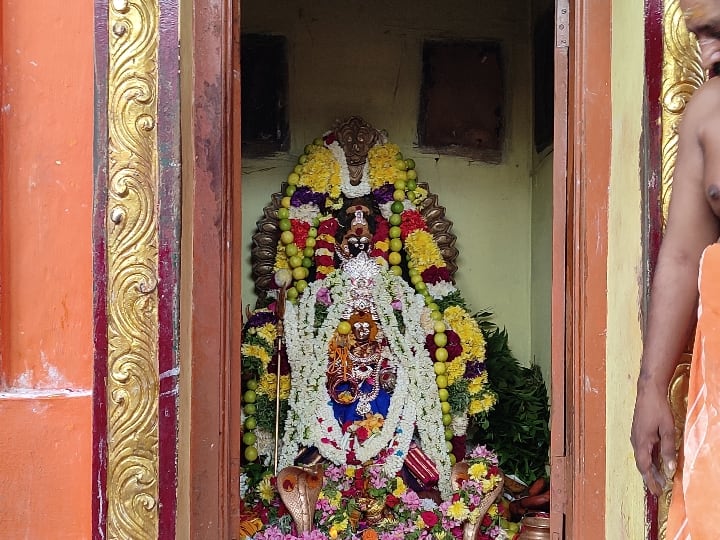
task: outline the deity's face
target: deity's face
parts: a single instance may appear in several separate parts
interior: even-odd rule
[[[347,240],[347,246],[350,256],[355,257],[362,252],[368,252],[369,250],[371,240],[368,235],[360,234],[361,235],[350,235]]]
[[[363,321],[358,321],[353,324],[353,332],[358,342],[363,343],[368,341],[370,334],[370,326],[369,322]]]
[[[717,68],[720,63],[720,3],[716,0],[680,0],[680,6],[683,11],[688,30],[696,35],[700,48],[702,65],[704,69],[712,70]]]

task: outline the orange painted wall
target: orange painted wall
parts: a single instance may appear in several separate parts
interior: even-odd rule
[[[10,539],[83,539],[91,536],[92,298],[92,294],[93,72],[93,1],[0,0],[0,159],[0,417],[3,421],[0,443],[0,536]]]

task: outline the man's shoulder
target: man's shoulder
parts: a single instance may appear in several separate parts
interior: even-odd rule
[[[694,93],[689,101],[683,116],[681,124],[681,132],[686,132],[685,139],[693,132],[695,137],[701,140],[708,127],[720,126],[720,85],[720,77],[716,77],[707,81],[699,88]]]
[[[688,104],[687,109],[688,113],[700,114],[715,113],[719,112],[718,107],[720,104],[720,77],[714,77],[703,84],[698,88],[692,96]]]

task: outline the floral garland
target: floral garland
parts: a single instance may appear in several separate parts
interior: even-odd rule
[[[414,364],[405,369],[408,380],[422,381],[424,385],[434,377],[434,392],[424,387],[420,396],[437,395],[437,399],[423,399],[414,414],[420,419],[426,419],[428,410],[439,412],[444,429],[445,449],[441,452],[445,457],[449,451],[451,464],[461,455],[469,417],[481,417],[494,406],[496,398],[489,386],[484,364],[484,338],[477,324],[464,307],[464,301],[454,285],[441,253],[418,209],[428,192],[418,186],[414,160],[404,158],[396,145],[383,141],[371,148],[358,186],[351,186],[344,153],[331,132],[307,146],[289,177],[277,216],[281,234],[278,242],[275,269],[288,275],[287,299],[294,303],[301,301],[301,296],[314,297],[318,289],[309,290],[311,286],[332,275],[335,270],[335,238],[339,225],[332,212],[342,207],[343,197],[372,196],[381,213],[377,218],[371,255],[396,276],[404,276],[428,308],[419,316],[420,324],[409,324],[405,333],[424,346],[418,347],[433,365],[432,372],[424,366],[412,372]],[[257,423],[268,425],[266,407],[274,378],[264,374],[269,364],[268,358],[275,354],[271,343],[259,364],[259,368],[244,387],[245,395],[256,399],[256,404],[244,399],[244,423],[246,436]],[[245,457],[264,456],[268,463],[269,434],[258,427],[253,436],[247,437]],[[437,426],[423,426],[421,420],[417,426],[419,435],[431,439],[437,434]],[[326,336],[317,342],[314,359],[327,357]],[[316,312],[306,311],[303,321],[304,329],[316,326]],[[385,432],[382,437],[373,437],[379,446],[381,440],[405,441],[403,437]],[[292,391],[300,391],[294,379],[290,386],[290,403],[294,409],[299,399]],[[287,408],[287,383],[281,378],[281,408]],[[332,330],[337,315],[333,315],[324,325]],[[324,368],[314,375],[313,384],[318,384],[318,373],[324,377]],[[334,441],[330,446],[350,444]]]
[[[264,517],[247,532],[254,540],[335,540],[339,538],[355,540],[461,540],[464,527],[480,522],[477,538],[481,540],[515,539],[518,534],[517,524],[507,521],[507,503],[502,500],[495,500],[484,515],[480,515],[480,503],[503,480],[495,454],[482,446],[476,448],[467,456],[468,470],[467,477],[461,478],[450,496],[440,504],[424,498],[407,486],[402,477],[387,475],[380,466],[330,465],[324,469],[324,483],[315,507],[314,528],[310,533],[295,535],[278,497],[273,477],[265,476],[250,490],[246,484],[242,494],[251,510],[247,515],[249,523],[254,515]],[[276,515],[275,519],[269,519],[269,513]]]
[[[398,363],[397,382],[382,429],[364,442],[344,433],[333,413],[326,387],[329,343],[341,319],[350,286],[348,276],[337,270],[325,280],[312,283],[296,308],[289,304],[285,316],[288,355],[292,376],[290,402],[292,411],[286,420],[280,464],[284,466],[291,464],[301,446],[315,446],[323,456],[337,464],[374,459],[383,453],[386,473],[391,475],[399,471],[406,457],[416,427],[425,452],[441,471],[439,488],[446,493],[449,489],[449,464],[446,448],[438,442],[444,440],[441,409],[437,400],[415,400],[411,396],[427,396],[434,383],[425,366],[429,365],[420,319],[425,308],[403,280],[391,274],[383,274],[373,288],[372,294],[379,318],[379,325],[388,340],[391,353]],[[314,321],[318,296],[331,299],[323,327],[315,329]],[[403,306],[405,333],[400,331],[393,308],[398,302]]]

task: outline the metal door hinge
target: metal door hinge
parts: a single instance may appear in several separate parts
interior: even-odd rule
[[[570,24],[569,5],[569,0],[557,0],[556,5],[556,27],[555,31],[556,37],[556,48],[567,48],[569,45],[569,28]]]

